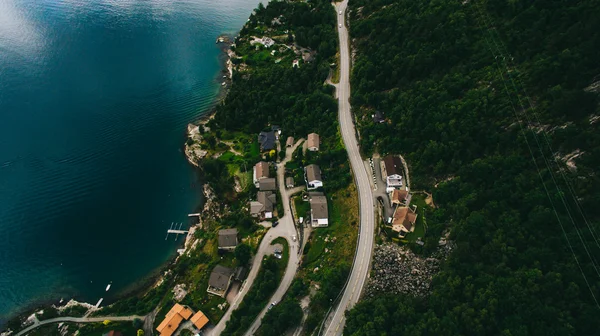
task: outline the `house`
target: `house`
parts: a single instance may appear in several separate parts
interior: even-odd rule
[[[383,159],[381,165],[381,169],[382,175],[386,180],[386,192],[390,193],[396,188],[402,187],[402,164],[401,159],[395,156],[389,155]]]
[[[194,325],[197,329],[201,330],[209,321],[208,317],[203,313],[203,312],[199,311],[197,313],[192,316],[190,320]]]
[[[234,272],[234,280],[239,281],[244,281],[247,276],[247,272],[248,273],[246,268],[241,266],[237,266]]]
[[[234,273],[232,269],[219,265],[217,265],[210,274],[207,291],[208,293],[219,296],[224,297],[231,283]]]
[[[276,204],[276,194],[271,191],[259,191],[257,194],[257,201],[251,202],[250,207],[251,215],[256,217],[260,217],[264,219],[272,218],[273,216],[274,205]]]
[[[272,38],[263,36],[261,40],[261,43],[267,48],[269,48],[275,44],[275,42]]]
[[[392,223],[392,230],[401,234],[415,231],[414,230],[417,217],[415,210],[408,207],[398,207],[395,211],[393,216]]]
[[[293,59],[292,66],[294,68],[299,68],[299,61],[300,60],[296,59],[294,61]]]
[[[238,230],[234,228],[232,229],[227,229],[219,230],[218,235],[218,249],[223,250],[234,250],[238,244]]]
[[[256,187],[260,188],[259,181],[266,178],[269,178],[270,173],[269,172],[269,165],[267,162],[261,161],[256,164],[253,169],[253,181]]]
[[[318,134],[314,133],[310,133],[308,136],[307,145],[307,149],[310,151],[318,151],[319,149],[320,139]]]
[[[385,121],[384,117],[382,112],[378,111],[376,111],[375,114],[372,115],[373,121],[375,123],[384,123]]]
[[[286,183],[286,187],[289,188],[293,188],[294,186],[294,181],[293,177],[287,177],[285,181]]]
[[[286,147],[293,147],[294,143],[294,138],[290,136],[290,137],[287,138],[286,143]]]
[[[323,195],[323,193],[310,193],[309,198],[311,218],[311,225],[313,228],[320,227],[328,227],[328,209],[326,196]]]
[[[176,303],[166,315],[163,321],[159,325],[156,329],[160,334],[160,336],[171,336],[177,329],[180,325],[183,320],[189,319],[192,315],[192,311],[187,307]]]
[[[258,140],[260,147],[261,152],[269,151],[275,149],[276,145],[276,140],[275,133],[274,131],[264,132],[264,131],[259,133]]]
[[[410,203],[411,196],[408,191],[404,190],[396,189],[394,189],[391,194],[390,199],[391,205],[394,206],[408,206]]]
[[[259,181],[259,190],[264,191],[272,191],[276,190],[276,179],[274,178],[264,178]]]
[[[281,136],[282,131],[280,126],[276,125],[272,125],[271,128],[272,131],[275,132],[275,135],[277,139],[280,134]]]
[[[321,171],[318,165],[314,164],[312,164],[305,167],[305,180],[307,184],[307,188],[308,190],[312,190],[323,186],[322,178],[321,175]]]

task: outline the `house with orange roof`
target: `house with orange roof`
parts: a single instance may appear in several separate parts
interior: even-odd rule
[[[171,336],[177,329],[180,325],[183,320],[187,320],[191,317],[193,313],[191,309],[185,306],[176,303],[166,315],[165,318],[159,325],[156,329],[160,334],[160,336]]]
[[[193,315],[190,321],[194,324],[196,328],[200,330],[201,329],[209,322],[209,320],[205,314],[203,312],[199,311],[194,315]]]

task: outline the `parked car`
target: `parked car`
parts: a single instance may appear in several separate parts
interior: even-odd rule
[[[277,303],[277,301],[273,301],[275,302],[272,302],[269,306],[268,310],[271,310]]]
[[[273,222],[272,227],[276,227],[279,223],[280,222],[277,221]]]
[[[292,235],[292,239],[295,243],[296,239],[296,236],[294,235]]]

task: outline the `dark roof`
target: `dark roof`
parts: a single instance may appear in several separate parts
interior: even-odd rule
[[[270,132],[260,132],[259,136],[258,137],[258,141],[260,145],[261,150],[264,151],[271,150],[275,148],[275,141],[276,141],[274,132],[272,131],[268,131]]]
[[[246,268],[240,266],[235,269],[234,279],[238,281],[242,281],[246,278],[247,274],[248,273]]]
[[[259,189],[262,191],[269,191],[276,190],[276,179],[274,178],[266,178],[259,180]]]
[[[385,120],[382,112],[378,111],[377,110],[373,116],[373,121],[376,123],[383,123]]]
[[[218,233],[218,247],[221,248],[233,247],[237,246],[238,240],[238,230],[234,228],[232,229],[228,229],[220,230]]]
[[[233,270],[229,268],[219,265],[217,265],[213,270],[210,275],[208,283],[210,287],[216,288],[222,290],[226,289],[230,278],[233,274]]]
[[[389,176],[392,175],[402,175],[402,164],[401,160],[397,157],[395,156],[389,155],[384,158],[384,163],[387,175]]]
[[[276,125],[272,125],[271,128],[272,131],[277,131],[281,129],[280,126]]]

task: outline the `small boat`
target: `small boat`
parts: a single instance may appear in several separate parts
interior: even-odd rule
[[[112,282],[110,283],[106,286],[106,291],[110,291],[109,290],[111,287]]]

